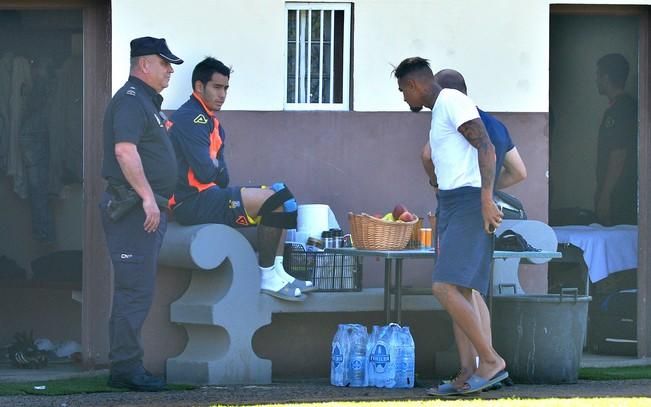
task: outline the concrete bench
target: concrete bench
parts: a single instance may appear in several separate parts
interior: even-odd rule
[[[259,293],[260,281],[256,252],[244,235],[229,226],[214,224],[183,226],[170,222],[161,250],[159,263],[166,266],[193,270],[191,280],[186,292],[176,301],[171,304],[171,321],[183,326],[187,332],[188,340],[184,350],[179,356],[167,360],[167,378],[170,383],[211,384],[270,384],[272,379],[271,361],[257,357],[252,347],[252,338],[258,329],[271,323],[272,313],[346,312],[383,311],[383,288],[370,288],[357,292],[313,292],[305,302],[292,302],[284,301]],[[402,309],[418,311],[441,310],[440,304],[431,296],[415,295],[404,295],[402,301]]]

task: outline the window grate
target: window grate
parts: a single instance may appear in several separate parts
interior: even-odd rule
[[[345,110],[349,109],[350,35],[350,4],[320,3],[287,3],[287,42],[286,109],[320,109]]]

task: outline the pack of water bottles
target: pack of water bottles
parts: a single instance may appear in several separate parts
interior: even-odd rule
[[[337,386],[365,387],[410,388],[414,386],[415,364],[415,346],[409,327],[404,327],[394,323],[384,326],[373,326],[370,336],[366,327],[358,324],[340,324],[332,342],[331,363],[331,384]]]

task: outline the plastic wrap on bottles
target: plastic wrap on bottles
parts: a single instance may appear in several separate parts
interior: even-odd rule
[[[391,325],[381,327],[375,340],[369,356],[369,364],[375,387],[386,387],[391,388],[395,386],[395,352],[392,352],[393,342],[393,338],[395,331],[396,324],[389,324]]]
[[[372,327],[372,331],[367,342],[366,373],[366,385],[372,387],[376,387],[375,374],[375,370],[372,364],[371,360],[372,360],[371,356],[378,338],[380,330],[380,326],[375,325]]]
[[[368,333],[366,327],[358,324],[354,324],[349,326],[348,342],[349,346],[348,352],[348,379],[351,387],[362,387],[366,386],[366,348],[368,340]]]
[[[330,376],[331,384],[335,386],[345,386],[349,383],[347,383],[346,373],[348,346],[347,347],[348,338],[347,326],[339,323],[337,332],[336,332],[332,342],[331,355],[331,374]]]
[[[408,327],[402,327],[398,332],[396,344],[397,348],[396,370],[395,375],[396,387],[401,388],[411,388],[414,386],[415,372],[415,348],[413,338]]]
[[[409,327],[401,327],[397,324],[393,323],[386,326],[373,326],[370,335],[365,326],[357,324],[340,324],[332,342],[331,365],[331,384],[338,386],[362,387],[367,386],[389,388],[414,388],[415,372],[415,346]]]

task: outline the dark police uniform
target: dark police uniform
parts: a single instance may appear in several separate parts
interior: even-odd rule
[[[622,94],[617,96],[611,105],[604,113],[599,132],[597,154],[597,186],[596,197],[600,195],[607,173],[609,156],[612,151],[619,150],[626,150],[626,157],[621,176],[617,179],[610,197],[610,224],[637,224],[637,109],[637,105],[634,99],[628,94]]]
[[[145,215],[141,202],[116,222],[109,219],[106,209],[110,194],[106,192],[101,203],[103,225],[114,270],[114,296],[109,328],[111,375],[123,375],[144,371],[142,364],[143,351],[140,341],[140,331],[151,305],[154,289],[158,256],[167,225],[167,214],[162,208],[157,232],[149,233],[144,230]],[[162,96],[140,79],[130,76],[125,85],[115,94],[106,111],[104,121],[104,156],[102,174],[110,183],[128,184],[114,154],[115,143],[128,142],[136,145],[141,159],[145,175],[154,193],[168,198],[173,194],[177,171],[175,154],[165,126],[165,119],[161,110]]]

